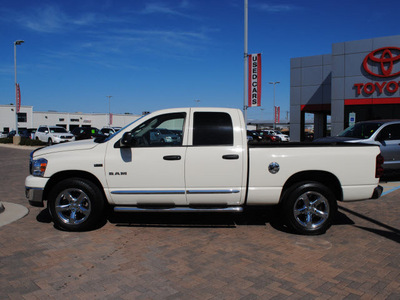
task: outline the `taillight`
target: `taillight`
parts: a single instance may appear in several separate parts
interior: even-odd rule
[[[380,153],[376,158],[376,172],[375,177],[378,178],[382,177],[383,175],[384,170],[383,169],[384,158],[383,157]]]

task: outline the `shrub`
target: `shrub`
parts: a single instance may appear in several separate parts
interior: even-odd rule
[[[20,145],[33,146],[41,146],[46,144],[39,140],[28,139],[30,138],[21,137],[21,140]]]
[[[10,138],[0,138],[0,143],[7,144],[13,143],[13,139],[12,137]]]
[[[47,145],[41,141],[29,139],[30,138],[21,137],[20,145],[33,146],[40,146]],[[0,143],[7,144],[12,144],[13,142],[13,137],[8,137],[10,138],[0,138]]]

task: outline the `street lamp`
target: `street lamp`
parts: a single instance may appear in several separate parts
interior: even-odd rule
[[[111,126],[111,115],[110,104],[110,100],[112,96],[105,96],[108,98],[109,102],[109,121],[108,124],[110,128]]]
[[[273,128],[275,131],[276,125],[276,114],[275,97],[275,85],[281,83],[278,81],[274,81],[276,82],[269,82],[269,84],[273,84],[273,117],[274,121]]]
[[[194,100],[196,103],[196,108],[199,104],[200,100]]]
[[[16,96],[15,101],[16,127],[16,132],[15,136],[19,136],[18,131],[18,115],[17,100],[18,96],[17,83],[17,63],[16,50],[16,46],[19,45],[20,45],[25,42],[22,40],[18,40],[14,42],[14,62],[15,80],[15,90]]]

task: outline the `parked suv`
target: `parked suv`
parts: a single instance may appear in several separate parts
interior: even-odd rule
[[[122,128],[120,127],[103,127],[100,131],[101,134],[108,136],[113,134],[117,132]]]
[[[68,132],[65,128],[58,126],[54,126],[40,125],[35,134],[35,139],[46,143],[49,145],[53,145],[51,144],[66,142],[75,140],[74,135]]]
[[[373,121],[366,121],[357,123],[354,125],[347,128],[336,136],[317,139],[313,142],[335,142],[358,143],[366,143],[379,145],[384,159],[383,170],[384,168],[384,175],[400,175],[400,120],[375,120]]]
[[[100,131],[100,130],[94,127],[78,127],[74,129],[73,129],[71,133],[75,136],[75,140],[92,139],[96,138],[97,137],[104,137],[104,136]]]

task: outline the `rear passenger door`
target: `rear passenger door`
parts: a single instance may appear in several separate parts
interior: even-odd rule
[[[234,124],[240,124],[240,117],[235,109],[231,113],[223,112],[216,112],[198,109],[191,110],[191,132],[189,145],[187,149],[185,167],[186,194],[189,205],[216,205],[220,206],[233,205],[239,205],[243,199],[244,195],[245,178],[244,173],[247,154],[247,144],[243,145],[242,129],[238,128],[234,128]]]

